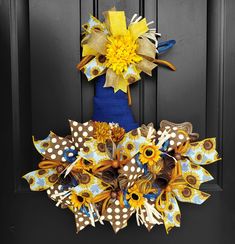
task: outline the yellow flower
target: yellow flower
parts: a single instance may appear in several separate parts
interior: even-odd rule
[[[160,158],[161,151],[159,150],[158,146],[151,144],[147,145],[143,145],[141,148],[140,146],[140,153],[139,160],[144,164],[148,163],[151,166],[157,162]]]
[[[70,194],[70,199],[72,204],[74,208],[76,208],[80,209],[83,205],[87,206],[91,201],[91,193],[87,192],[89,191],[85,191],[83,192],[82,192],[78,195],[74,192],[72,192],[71,196]]]
[[[108,38],[109,42],[106,46],[106,53],[107,51],[106,58],[107,61],[106,64],[107,67],[112,69],[115,73],[119,75],[126,71],[129,65],[132,64],[140,62],[143,58],[138,55],[137,55],[136,51],[138,47],[137,43],[133,40],[129,31],[126,31],[126,35],[118,36],[109,36]]]
[[[104,143],[105,141],[106,143],[106,140],[111,138],[111,130],[109,124],[104,122],[94,122],[94,132],[93,137],[99,141]]]
[[[112,130],[112,138],[113,142],[117,143],[121,141],[125,134],[125,129],[121,127],[117,126],[118,127],[113,127]]]
[[[126,198],[128,201],[131,207],[136,208],[134,209],[139,208],[142,206],[143,206],[145,198],[143,197],[143,193],[140,192],[137,186],[138,185],[134,185],[134,186],[128,189],[128,193],[126,197]]]

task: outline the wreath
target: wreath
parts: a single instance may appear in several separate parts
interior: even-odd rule
[[[93,16],[83,26],[84,31],[81,43],[83,49],[81,62],[76,66],[79,70],[83,71],[89,81],[96,78],[96,94],[94,98],[94,110],[92,120],[82,123],[69,120],[71,134],[64,137],[59,136],[52,132],[44,140],[36,140],[33,136],[33,144],[42,157],[42,161],[38,165],[38,169],[23,176],[27,181],[32,191],[46,191],[47,195],[63,209],[68,208],[75,216],[77,233],[89,225],[95,226],[96,222],[103,224],[108,220],[116,233],[127,226],[128,219],[135,214],[137,226],[143,225],[150,231],[154,225],[164,224],[167,233],[174,227],[180,227],[181,216],[178,202],[187,202],[201,205],[210,195],[199,190],[201,184],[213,179],[209,172],[201,166],[210,164],[220,159],[216,150],[216,138],[208,138],[199,141],[199,134],[193,132],[192,124],[188,122],[178,124],[163,120],[156,131],[152,123],[140,126],[135,121],[130,108],[131,98],[129,86],[140,79],[141,72],[151,75],[152,70],[159,65],[164,65],[175,71],[174,65],[167,61],[156,58],[156,54],[160,54],[168,50],[175,44],[174,40],[158,42],[160,35],[155,28],[150,28],[152,21],[148,23],[145,18],[139,17],[135,14],[130,21],[126,21],[125,12],[112,9],[104,13],[104,23]]]

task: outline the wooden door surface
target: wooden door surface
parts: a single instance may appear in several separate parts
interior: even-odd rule
[[[234,28],[235,22],[235,0],[119,0],[0,0],[2,56],[4,67],[1,80],[2,92],[2,119],[4,123],[4,143],[6,147],[2,156],[2,198],[1,203],[4,243],[18,244],[109,243],[182,243],[199,243],[228,244],[233,243],[233,233],[235,225],[234,185],[235,185],[233,154],[235,132],[233,123],[235,103],[233,96],[235,89],[235,50],[234,46],[235,34]],[[68,211],[57,208],[44,192],[38,193],[30,192],[27,183],[20,178],[23,174],[36,168],[39,157],[32,144],[31,134],[43,139],[51,129],[60,135],[66,135],[69,131],[68,119],[84,122],[91,119],[94,90],[94,81],[88,82],[83,74],[76,71],[76,64],[80,61],[81,51],[81,24],[87,20],[89,13],[101,18],[102,12],[115,5],[118,10],[125,10],[129,19],[135,13],[155,21],[158,30],[162,35],[162,40],[175,39],[177,43],[174,48],[161,57],[176,64],[177,72],[172,72],[164,68],[158,68],[151,77],[143,75],[142,80],[131,87],[133,100],[132,110],[139,124],[153,122],[157,128],[162,119],[178,122],[189,121],[193,123],[194,131],[200,133],[200,138],[216,136],[220,155],[223,157],[222,161],[212,166],[207,167],[216,179],[212,182],[204,185],[203,189],[212,194],[211,198],[201,206],[181,204],[182,218],[182,228],[172,230],[168,236],[162,226],[156,226],[150,233],[143,227],[138,227],[133,216],[126,228],[115,235],[108,223],[103,226],[98,224],[96,228],[88,227],[77,235],[72,214]]]

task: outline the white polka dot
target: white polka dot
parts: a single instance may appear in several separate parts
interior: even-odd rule
[[[52,153],[53,149],[52,148],[48,148],[47,152],[50,153]]]
[[[62,149],[61,151],[60,149],[58,152],[58,155],[62,155],[63,153]]]
[[[144,167],[142,170],[142,173],[144,173]]]
[[[128,171],[128,169],[129,169],[127,165],[126,164],[123,168],[124,171]]]
[[[56,143],[57,141],[57,139],[56,138],[52,138],[51,142],[52,140],[52,143]]]
[[[171,127],[169,126],[164,127],[167,129],[168,129]]]
[[[119,203],[119,200],[116,200],[115,202],[115,206],[116,204],[118,207]]]
[[[157,134],[160,136],[162,133],[163,132],[159,130],[158,132],[157,130]]]
[[[121,228],[116,228],[115,230],[116,234],[120,229]]]
[[[73,127],[70,127],[71,131],[75,130],[73,128]]]
[[[49,190],[47,190],[47,194],[50,195],[51,193],[51,191]]]
[[[184,135],[183,134],[179,134],[178,138],[181,140],[185,139],[184,138]]]
[[[66,145],[67,143],[67,141],[63,141],[62,144],[62,145]]]
[[[120,215],[115,215],[115,219],[120,219]]]
[[[134,176],[134,179],[138,178],[137,177],[136,173]]]
[[[60,145],[58,143],[56,146],[55,144],[55,149],[59,149]]]
[[[74,150],[75,148],[76,147],[72,145],[70,148],[70,149]]]
[[[85,130],[83,133],[84,138],[85,137],[89,136],[88,135],[88,134]]]
[[[132,164],[136,164],[134,163],[136,162],[134,158],[132,158],[131,161]]]
[[[87,126],[88,124],[88,122],[83,123],[84,126]]]
[[[54,155],[53,153],[51,156],[51,159],[55,159],[56,157],[55,153]]]
[[[176,137],[176,133],[174,132],[172,132],[171,135],[172,138],[175,138]]]
[[[82,217],[81,217],[79,218],[79,222],[81,222],[85,219]]]
[[[83,129],[82,125],[81,127],[80,125],[78,128],[78,131],[82,131]]]
[[[71,152],[67,155],[70,157],[74,156],[75,155]]]
[[[79,223],[76,223],[76,226],[79,227]]]
[[[129,178],[129,180],[132,180],[133,176],[134,175],[130,175]]]
[[[107,217],[110,221],[112,219],[112,215],[108,215]]]
[[[63,156],[62,158],[62,162],[65,162],[66,160]]]
[[[137,169],[137,173],[138,173],[142,170],[141,169],[139,166]]]
[[[80,136],[78,139],[78,142],[82,142],[83,140],[82,136],[81,138]]]
[[[170,147],[169,146],[168,151],[171,151],[173,149]]]
[[[73,126],[77,126],[78,124],[78,122],[74,121],[73,122]]]
[[[170,140],[170,145],[174,145],[174,141],[172,140]]]
[[[135,171],[135,167],[133,165],[131,168],[131,172],[134,172]]]
[[[177,127],[173,127],[173,131],[174,129],[175,131],[179,129]]]
[[[85,228],[84,226],[81,226],[80,229],[81,230]]]
[[[65,146],[67,147],[64,147],[65,150],[69,149],[69,147]]]
[[[76,142],[75,145],[77,147],[80,145]]]
[[[177,142],[177,146],[181,145],[181,142]]]
[[[88,131],[93,131],[93,127],[91,126],[89,126],[88,129]]]
[[[125,213],[129,210],[127,208],[123,208],[122,211],[123,212]]]
[[[86,225],[90,224],[91,223],[87,220],[83,223]]]
[[[115,213],[119,213],[120,211],[120,209],[119,208],[115,208]]]
[[[129,215],[125,214],[121,217],[126,218],[128,218],[128,216]]]
[[[116,221],[115,223],[116,225],[120,225],[120,221]]]
[[[76,137],[78,136],[78,132],[74,132],[73,136]]]
[[[111,207],[110,209],[109,207],[107,210],[108,213],[111,213],[112,211]]]

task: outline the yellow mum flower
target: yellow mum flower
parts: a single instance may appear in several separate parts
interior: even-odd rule
[[[107,67],[112,69],[115,73],[119,75],[126,71],[129,65],[132,64],[140,62],[142,59],[136,52],[138,46],[134,40],[132,38],[129,31],[128,32],[127,30],[126,35],[120,36],[110,36],[107,38],[109,42],[106,46],[106,53],[107,51],[106,58],[107,61],[106,64]]]
[[[131,207],[136,208],[134,209],[139,208],[142,206],[143,206],[145,198],[143,197],[143,193],[140,192],[138,187],[136,186],[138,185],[134,185],[134,186],[128,189],[128,193],[126,197],[126,198],[128,201]]]
[[[151,166],[157,162],[160,158],[161,151],[160,151],[158,146],[150,144],[148,145],[144,145],[141,147],[140,148],[140,153],[139,160],[144,164],[148,163]]]
[[[99,141],[105,143],[107,139],[110,139],[111,137],[111,129],[108,123],[102,122],[94,122],[94,132],[93,137]]]

